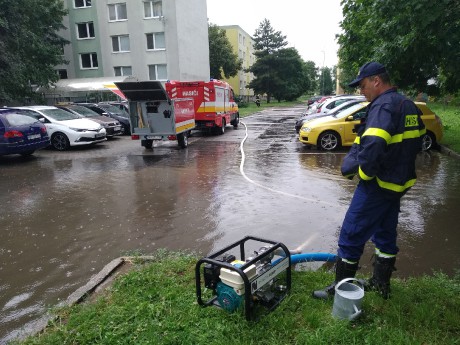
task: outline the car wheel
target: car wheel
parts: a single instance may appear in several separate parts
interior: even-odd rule
[[[238,114],[237,112],[236,117],[233,121],[232,126],[233,124],[234,129],[237,129],[239,124],[239,112]]]
[[[226,122],[224,117],[222,120],[222,126],[220,127],[218,127],[218,134],[222,135],[226,132],[225,131]]]
[[[323,133],[319,136],[318,142],[318,146],[319,148],[327,151],[331,151],[336,149],[340,147],[340,137],[336,132],[328,131]]]
[[[30,151],[23,152],[22,151],[21,156],[25,157],[33,155],[33,153],[36,151],[32,150]]]
[[[123,134],[125,135],[129,135],[131,134],[130,127],[128,126],[123,126]]]
[[[64,133],[61,133],[60,132],[53,134],[53,135],[51,139],[51,144],[53,147],[54,148],[59,151],[63,151],[69,149],[70,145],[69,139],[67,137]]]
[[[177,135],[177,137],[178,143],[181,148],[186,148],[188,145],[188,139],[187,132],[185,132]]]
[[[435,137],[433,133],[428,131],[423,135],[422,140],[422,151],[427,151],[434,147],[435,147],[436,143]]]

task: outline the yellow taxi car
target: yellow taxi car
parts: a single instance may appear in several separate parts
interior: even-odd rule
[[[303,124],[299,132],[299,139],[303,144],[316,146],[320,149],[331,151],[339,148],[343,146],[351,146],[356,138],[355,125],[359,124],[361,118],[365,116],[368,102],[361,102],[335,115],[314,119]],[[414,102],[422,112],[422,119],[426,128],[426,133],[423,137],[422,144],[422,149],[427,150],[436,147],[441,140],[443,135],[443,128],[441,120],[424,102]]]

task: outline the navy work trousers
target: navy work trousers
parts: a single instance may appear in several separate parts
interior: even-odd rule
[[[393,195],[381,189],[374,180],[368,181],[361,180],[358,185],[355,191],[350,205],[343,222],[339,237],[338,246],[338,256],[351,261],[359,261],[364,249],[366,242],[370,239],[373,241],[377,249],[386,254],[397,255],[398,249],[396,244],[398,219],[400,208],[400,201],[401,195]]]

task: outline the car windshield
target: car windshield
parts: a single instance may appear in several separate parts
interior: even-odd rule
[[[127,112],[115,106],[108,104],[99,104],[99,106],[108,112],[113,114],[128,118],[129,116]]]
[[[38,120],[29,116],[18,114],[12,113],[8,113],[10,114],[5,114],[4,116],[6,120],[9,124],[11,126],[15,126],[30,125],[40,121],[38,121]]]
[[[46,109],[42,109],[41,112],[42,112],[49,117],[57,121],[71,120],[75,119],[79,119],[79,116],[75,114],[69,112],[62,109],[56,108],[50,108]]]
[[[358,103],[359,103],[363,102],[359,100],[352,100],[354,101],[349,101],[345,103],[343,103],[336,107],[332,109],[333,114],[337,114],[342,111]]]
[[[350,107],[345,109],[343,109],[336,114],[332,115],[333,116],[337,118],[344,118],[360,110],[360,109],[364,109],[365,110],[366,103],[361,102]]]
[[[87,117],[99,117],[100,115],[92,110],[86,107],[77,105],[68,105],[70,106],[66,106],[66,108],[70,109],[82,116]]]

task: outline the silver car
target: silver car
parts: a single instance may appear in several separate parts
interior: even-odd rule
[[[106,136],[109,138],[123,134],[122,129],[120,122],[107,116],[101,115],[86,107],[80,105],[72,104],[57,104],[56,107],[70,112],[77,115],[81,118],[86,118],[90,120],[94,121],[98,123],[104,127],[106,131]]]

